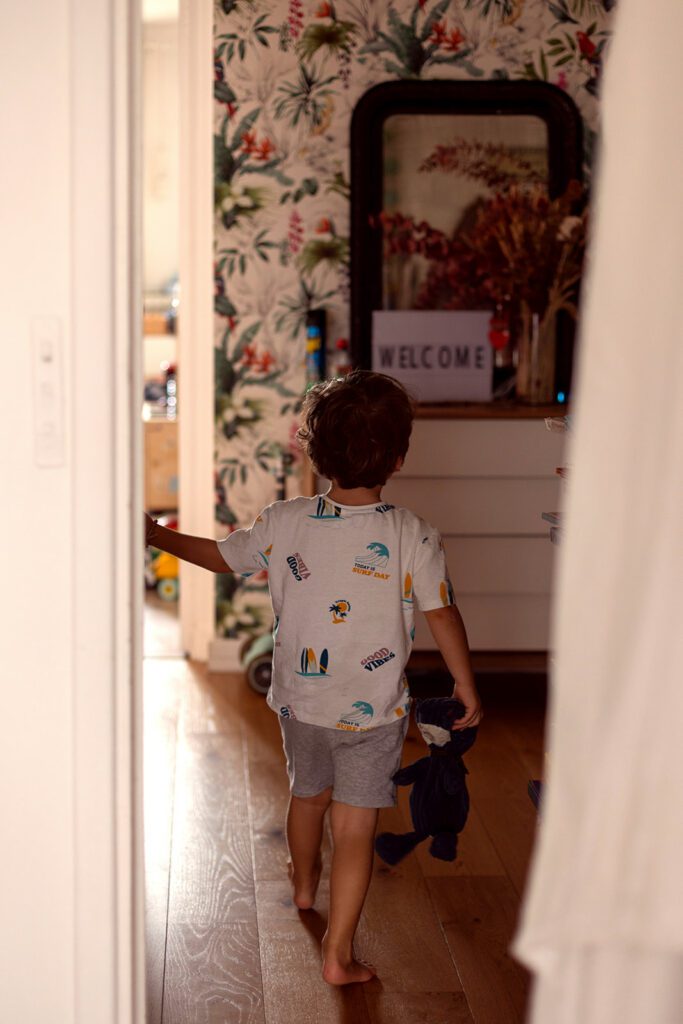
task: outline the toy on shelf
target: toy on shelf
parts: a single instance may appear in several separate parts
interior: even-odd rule
[[[179,591],[179,563],[177,557],[153,547],[147,547],[145,554],[145,585],[147,589],[155,589],[161,599],[168,602],[178,601]],[[167,514],[158,517],[159,524],[170,529],[178,530],[178,520],[176,515]]]
[[[460,700],[453,698],[430,698],[417,701],[415,719],[423,738],[429,747],[429,755],[398,771],[392,778],[397,785],[414,785],[409,800],[414,831],[405,834],[383,833],[378,836],[375,843],[376,852],[386,862],[394,866],[420,843],[431,836],[430,853],[436,858],[450,862],[456,859],[458,836],[466,824],[469,808],[469,797],[466,785],[467,770],[461,757],[475,743],[477,727],[452,732],[452,724],[465,715],[465,706]]]
[[[542,519],[550,524],[550,538],[552,543],[559,544],[561,536],[561,519],[559,513],[555,512],[545,512],[541,514]]]
[[[334,345],[334,352],[332,358],[331,376],[336,377],[343,376],[352,371],[352,363],[349,348],[349,341],[345,338],[338,338]]]
[[[571,415],[569,414],[562,417],[545,417],[545,424],[547,429],[552,432],[563,432],[571,430]]]

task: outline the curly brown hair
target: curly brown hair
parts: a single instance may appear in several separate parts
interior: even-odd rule
[[[399,382],[384,374],[361,370],[355,370],[345,376],[314,385],[305,396],[302,411],[302,424],[297,433],[297,438],[319,474],[335,481],[343,489],[362,487],[369,488],[384,484],[394,471],[398,460],[407,454],[415,408],[413,399]]]

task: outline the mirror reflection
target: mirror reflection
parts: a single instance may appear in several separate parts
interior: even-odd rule
[[[547,124],[539,117],[520,115],[434,115],[396,114],[385,119],[383,126],[383,224],[385,240],[382,280],[382,302],[384,310],[486,308],[491,303],[484,291],[477,295],[462,274],[459,283],[450,279],[457,251],[457,239],[476,227],[477,215],[492,198],[513,184],[548,188]]]

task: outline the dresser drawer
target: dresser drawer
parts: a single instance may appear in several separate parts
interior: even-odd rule
[[[417,420],[404,468],[384,487],[383,496],[388,502],[410,508],[441,531],[458,605],[465,621],[471,648],[480,651],[547,650],[549,643],[550,606],[555,552],[540,513],[559,509],[561,483],[554,470],[564,462],[564,435],[547,431],[543,420]],[[432,650],[436,648],[422,615],[417,615],[415,649]]]

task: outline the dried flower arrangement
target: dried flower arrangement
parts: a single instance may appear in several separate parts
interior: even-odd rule
[[[419,222],[398,213],[381,213],[386,255],[422,255],[431,265],[417,295],[416,308],[464,309],[520,307],[523,301],[538,314],[563,308],[576,315],[575,292],[581,277],[586,235],[586,209],[580,184],[573,180],[563,194],[550,200],[544,182],[531,165],[504,146],[457,139],[448,147],[440,146],[422,163],[420,170],[429,173],[441,168],[479,181],[496,192],[480,200],[475,210],[472,225],[456,229],[451,237],[423,221]]]
[[[583,267],[586,239],[587,207],[584,193],[579,183],[573,180],[560,196],[550,199],[542,177],[529,162],[508,147],[458,138],[450,146],[438,146],[420,165],[422,173],[453,172],[480,182],[494,194],[481,197],[450,236],[424,222],[396,213],[381,213],[387,258],[422,256],[429,262],[426,275],[418,288],[414,306],[423,309],[491,309],[497,319],[490,337],[494,347],[505,347],[509,336],[503,325],[513,321],[529,329],[532,317],[547,348],[557,312],[564,310],[577,317],[576,300]]]

